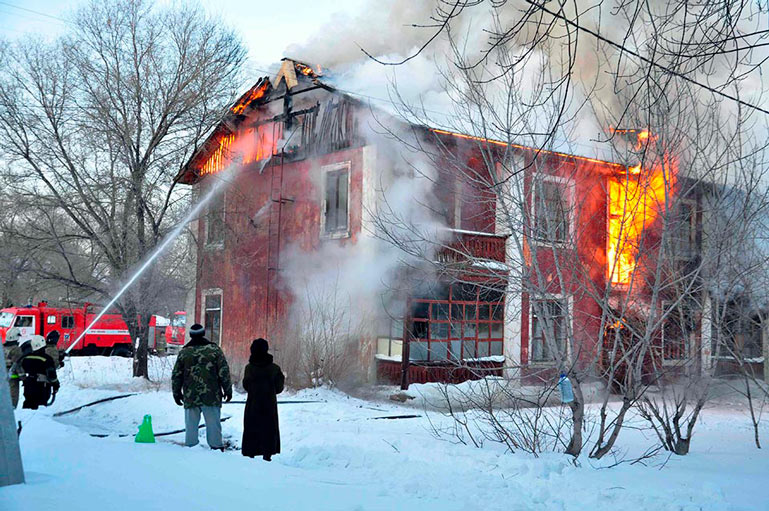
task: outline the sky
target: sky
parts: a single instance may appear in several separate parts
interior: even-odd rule
[[[199,0],[208,12],[218,15],[239,32],[249,50],[249,65],[259,77],[258,68],[265,68],[286,56],[285,49],[291,44],[300,44],[337,13],[356,14],[365,3],[360,0],[307,0],[275,1],[258,0],[254,1],[238,0]],[[26,33],[47,36],[55,35],[65,30],[67,14],[82,2],[78,0],[1,0],[0,5],[0,36],[12,39]]]

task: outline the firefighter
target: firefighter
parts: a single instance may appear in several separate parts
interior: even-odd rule
[[[21,355],[21,350],[19,344],[20,333],[18,328],[14,327],[9,329],[6,335],[6,341],[4,345],[6,368],[10,379],[9,384],[13,408],[16,408],[19,398],[19,378],[11,376],[11,369],[14,365]]]
[[[63,368],[64,362],[63,363],[64,353],[58,350],[58,344],[60,336],[59,331],[53,330],[47,334],[45,339],[46,343],[45,351],[54,361],[56,369]]]
[[[23,408],[36,410],[40,406],[48,406],[52,404],[59,389],[59,384],[56,373],[56,367],[53,359],[45,353],[46,342],[42,335],[33,335],[21,343],[21,356],[16,362],[11,370],[12,376],[21,379],[24,385],[24,399]]]

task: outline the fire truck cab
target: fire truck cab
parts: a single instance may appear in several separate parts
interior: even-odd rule
[[[97,315],[91,311],[91,304],[86,303],[80,308],[65,308],[49,307],[47,302],[40,302],[35,306],[10,307],[0,310],[0,337],[4,344],[8,329],[15,327],[20,328],[21,339],[37,334],[46,337],[51,331],[58,331],[60,335],[58,349],[65,350],[81,335]],[[119,314],[104,314],[88,331],[72,349],[72,353],[96,355],[97,354],[127,356],[131,356],[133,346],[127,326]]]
[[[178,351],[185,344],[186,326],[186,311],[177,311],[171,316],[170,324],[166,327],[165,334],[166,347],[171,352]]]

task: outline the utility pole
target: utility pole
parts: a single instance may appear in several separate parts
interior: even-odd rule
[[[0,344],[0,389],[0,487],[5,486],[24,483],[24,476],[17,432],[15,422],[14,411],[12,406],[8,376],[5,363],[5,356],[1,342]]]

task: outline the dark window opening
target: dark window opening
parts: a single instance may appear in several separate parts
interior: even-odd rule
[[[206,295],[205,298],[204,325],[207,339],[216,344],[221,344],[221,295],[216,294],[214,295]]]
[[[75,328],[74,327],[74,317],[72,316],[62,316],[61,319],[61,327],[67,329]]]
[[[535,362],[548,362],[555,361],[557,353],[565,356],[566,348],[567,325],[568,317],[568,302],[564,299],[544,299],[542,300],[532,300],[531,311],[531,332],[530,361]]]
[[[223,195],[212,199],[207,211],[206,218],[206,245],[223,245],[225,237],[225,204]]]
[[[346,168],[342,169],[329,171],[325,173],[324,227],[324,234],[346,233],[348,229],[348,186],[349,170]]]
[[[549,242],[560,243],[567,241],[569,233],[569,223],[568,198],[569,188],[567,183],[553,180],[545,180],[541,178],[534,183],[534,209],[533,234],[536,239]]]

